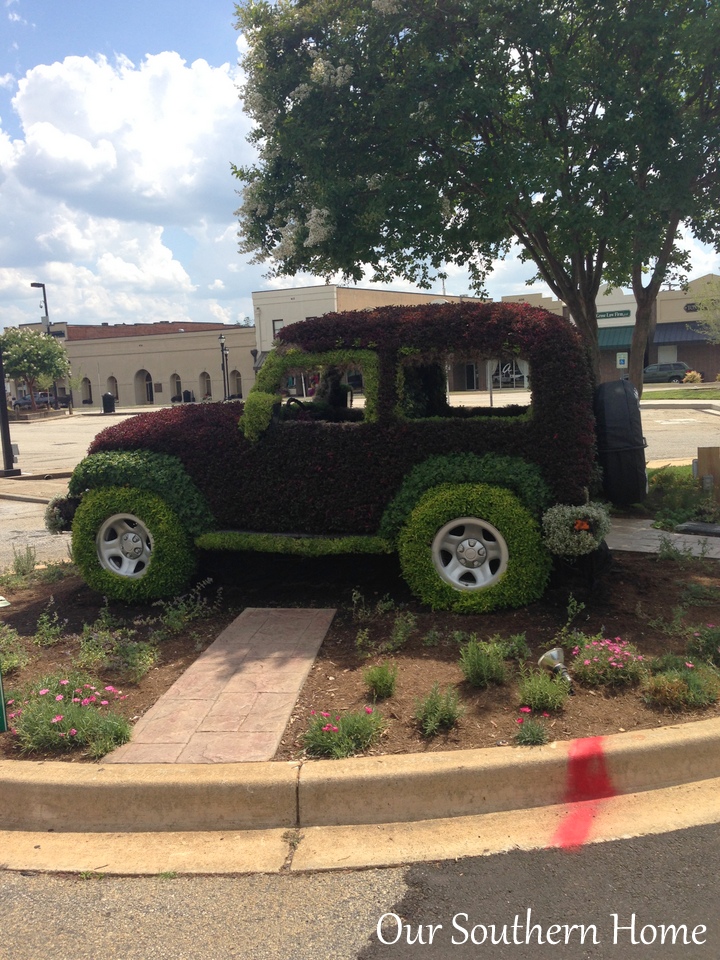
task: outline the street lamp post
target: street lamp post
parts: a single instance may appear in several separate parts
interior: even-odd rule
[[[45,328],[45,333],[49,333],[49,318],[45,284],[38,282],[31,282],[31,287],[34,288],[42,289],[43,299],[44,315],[43,319]]]
[[[0,439],[2,447],[4,469],[0,470],[0,477],[10,477],[20,475],[21,471],[13,466],[14,459],[9,429],[9,421],[7,401],[6,395],[4,396],[0,405]],[[3,395],[5,392],[5,380],[2,356],[2,351],[0,348],[0,382],[2,385]]]
[[[36,282],[31,282],[30,286],[33,288],[37,288],[42,290],[43,300],[42,306],[44,307],[44,317],[42,318],[44,323],[44,331],[46,335],[50,336],[50,327],[46,291],[46,287],[44,283]],[[57,390],[57,386],[56,381],[53,381],[53,397],[56,409],[58,407]]]
[[[223,399],[228,400],[228,387],[227,364],[227,351],[225,345],[226,338],[222,333],[218,338],[220,342],[221,356],[221,366],[223,386]]]

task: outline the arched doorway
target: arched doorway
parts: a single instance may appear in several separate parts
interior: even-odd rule
[[[117,380],[114,376],[110,376],[107,380],[107,392],[113,395],[114,399],[119,401],[118,387]]]
[[[153,380],[149,372],[143,369],[137,372],[134,379],[135,393],[135,403],[139,405],[146,404],[152,404],[154,401]]]
[[[82,379],[81,388],[82,404],[92,404],[92,385],[90,379],[86,377]]]
[[[182,401],[182,384],[180,376],[176,373],[173,373],[170,378],[171,397],[171,401]]]
[[[229,375],[229,392],[231,397],[236,398],[242,398],[242,381],[240,372],[237,370],[232,370]]]
[[[199,377],[199,391],[201,399],[212,399],[212,385],[210,375],[206,372],[202,372]]]

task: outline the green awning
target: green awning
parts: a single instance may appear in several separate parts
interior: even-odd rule
[[[598,331],[598,340],[600,349],[628,349],[631,344],[634,325],[625,325],[627,326],[600,328]]]

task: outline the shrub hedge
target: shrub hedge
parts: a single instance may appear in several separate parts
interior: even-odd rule
[[[180,461],[175,457],[146,450],[100,452],[86,457],[75,469],[68,486],[71,497],[80,497],[85,490],[106,487],[130,487],[151,492],[164,499],[177,515],[189,536],[193,537],[206,532],[214,526],[213,518],[205,499],[189,477]]]

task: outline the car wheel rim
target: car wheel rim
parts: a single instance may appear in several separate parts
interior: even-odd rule
[[[153,540],[150,533],[142,522],[132,514],[119,514],[111,517],[102,524],[97,536],[97,554],[99,563],[105,570],[123,577],[134,579],[142,577],[147,571],[153,548]]]
[[[466,591],[484,589],[496,583],[506,571],[509,558],[507,543],[501,533],[487,521],[473,517],[463,517],[448,522],[437,533],[432,544],[432,556],[434,567],[441,578],[457,590]]]

